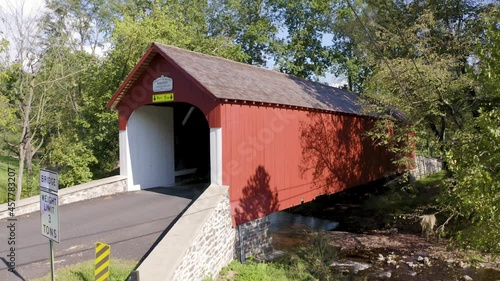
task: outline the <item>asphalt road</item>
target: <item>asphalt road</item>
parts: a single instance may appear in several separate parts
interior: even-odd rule
[[[203,186],[195,185],[169,188],[158,188],[103,197],[65,205],[59,206],[60,234],[61,240],[59,244],[54,243],[56,269],[60,267],[94,259],[94,249],[96,241],[111,244],[111,259],[123,259],[140,261],[151,248],[163,232],[167,230],[176,217],[186,208],[193,198],[201,193]],[[41,235],[40,213],[37,212],[17,217],[15,232],[15,264],[16,274],[9,272],[6,263],[9,259],[10,247],[7,240],[10,234],[8,227],[10,222],[0,219],[0,281],[21,280],[30,280],[44,275],[50,272],[49,240]]]

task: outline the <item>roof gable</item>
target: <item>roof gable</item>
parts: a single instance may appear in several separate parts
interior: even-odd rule
[[[130,87],[144,70],[155,55],[160,54],[174,65],[203,90],[217,98],[221,99],[251,101],[332,111],[350,114],[362,115],[361,108],[358,104],[359,95],[343,90],[260,67],[244,64],[221,58],[194,52],[154,42],[107,104],[107,108],[116,108],[123,95],[127,94]]]

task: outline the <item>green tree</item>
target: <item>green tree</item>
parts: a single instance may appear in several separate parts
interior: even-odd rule
[[[483,43],[477,50],[479,59],[478,78],[480,85],[478,92],[478,102],[481,107],[478,111],[477,117],[471,118],[457,137],[455,142],[447,152],[446,156],[450,164],[449,167],[453,174],[447,183],[449,187],[441,199],[442,204],[464,224],[458,229],[457,236],[459,242],[477,247],[496,254],[500,254],[500,199],[500,109],[499,105],[500,97],[500,29],[498,24],[500,21],[499,8],[495,7],[490,13],[484,14],[483,19],[488,26]]]
[[[497,6],[493,7],[488,13],[484,13],[482,18],[486,24],[487,27],[485,36],[483,39],[483,44],[479,45],[476,51],[476,54],[479,61],[479,74],[477,78],[480,82],[481,87],[479,93],[480,106],[486,108],[486,110],[498,108],[500,101],[500,37],[500,26],[498,25],[500,21],[500,2],[497,0]]]
[[[357,10],[353,8],[357,15],[356,19],[372,45],[371,49],[361,45],[367,55],[365,59],[372,70],[362,92],[374,112],[383,117],[370,134],[382,144],[389,145],[399,158],[408,154],[413,141],[424,141],[434,147],[446,164],[449,177],[438,207],[464,224],[454,229],[454,237],[467,244],[498,253],[499,225],[498,205],[499,201],[499,146],[498,77],[498,5],[493,3],[485,4],[472,1],[449,1],[439,2],[422,0],[409,2],[403,1],[372,0]],[[415,134],[414,140],[408,137],[410,131]],[[408,167],[408,160],[400,163]]]
[[[284,27],[281,31],[285,36],[275,42],[276,64],[280,71],[300,77],[312,79],[316,79],[326,73],[332,64],[332,52],[331,48],[323,44],[323,36],[327,33],[331,32],[330,23],[332,18],[333,2],[329,1],[319,0],[308,1],[304,0],[296,0],[292,1],[282,0],[273,0],[270,7],[273,11],[274,16],[273,20],[277,22],[277,25]]]
[[[478,118],[476,117],[468,124],[466,129],[460,132],[454,145],[447,152],[446,156],[449,163],[449,168],[453,174],[451,178],[447,180],[448,188],[440,199],[444,209],[456,216],[461,224],[456,229],[455,236],[460,243],[482,249],[495,254],[500,254],[500,207],[500,131],[499,127],[500,121],[500,111],[498,107],[488,111],[480,109]]]
[[[126,75],[131,68],[150,45],[153,42],[159,42],[195,51],[232,59],[238,61],[244,61],[247,57],[239,46],[233,43],[229,38],[222,35],[215,37],[208,36],[208,30],[207,19],[204,13],[205,7],[204,1],[199,1],[188,5],[180,1],[173,1],[166,4],[154,2],[148,9],[140,11],[134,14],[126,13],[122,19],[118,21],[112,35],[112,42],[113,52],[109,55],[116,62],[121,61],[120,66],[123,70],[122,74]]]
[[[76,50],[83,51],[87,50],[90,54],[96,55],[100,48],[105,48],[109,41],[109,38],[113,29],[115,20],[120,16],[120,0],[46,0],[46,6],[48,10],[45,14],[43,20],[44,29],[47,33],[65,40],[66,45],[70,46]]]
[[[234,0],[220,0],[218,1],[210,1],[207,9],[208,35],[211,37],[223,36],[229,38],[235,43],[240,46],[247,57],[244,62],[249,64],[262,65],[266,64],[273,51],[273,43],[276,39],[278,29],[273,21],[274,16],[270,7],[269,1],[261,0],[244,1]]]
[[[13,123],[14,125],[15,119],[14,112],[13,108],[9,105],[8,100],[8,96],[7,98],[4,94],[0,89],[0,115],[3,117],[0,121],[0,131],[5,132],[3,133],[10,132],[14,129]],[[4,85],[9,79],[9,73],[5,69],[7,63],[3,61],[0,61],[0,85]],[[0,57],[3,57],[8,51],[9,42],[4,39],[0,41]],[[7,137],[3,136],[4,140]]]
[[[371,50],[365,49],[368,54],[367,61],[372,67],[364,91],[366,97],[379,101],[385,106],[379,108],[378,114],[388,113],[387,107],[399,109],[411,123],[411,130],[417,134],[417,140],[423,140],[434,145],[436,149],[443,154],[455,139],[454,134],[462,130],[467,120],[473,116],[477,116],[478,84],[473,75],[473,69],[468,62],[473,55],[479,38],[483,37],[484,27],[479,15],[486,8],[467,0],[460,5],[456,0],[438,4],[434,2],[416,1],[407,3],[400,1],[376,0],[369,3],[358,16],[366,19],[363,29],[370,37],[373,46]],[[387,136],[382,131],[378,131],[376,137]],[[387,118],[393,120],[394,114],[386,114]],[[395,136],[394,140],[403,140],[403,136]],[[395,148],[401,145],[396,142],[391,142]]]
[[[334,6],[330,26],[332,37],[332,49],[333,55],[332,60],[332,66],[333,74],[347,78],[347,83],[346,88],[352,92],[363,93],[367,78],[371,75],[374,64],[367,61],[367,57],[370,53],[365,51],[372,46],[369,36],[361,30],[360,24],[368,24],[366,18],[356,18],[357,13],[362,14],[362,4],[357,1],[349,2],[345,1],[341,1]]]
[[[47,73],[51,73],[51,62],[57,62],[56,66],[66,73],[72,73],[59,82],[53,90],[62,102],[51,114],[54,118],[47,128],[50,136],[46,146],[43,160],[46,165],[56,168],[59,172],[61,185],[68,186],[107,176],[117,167],[118,146],[116,137],[117,133],[116,114],[105,109],[105,104],[124,76],[115,74],[116,70],[107,58],[107,49],[110,45],[110,37],[116,21],[121,15],[122,1],[102,0],[77,1],[69,0],[53,0],[48,2],[49,11],[45,15],[43,21],[45,35],[44,39],[47,62],[45,65]]]
[[[44,120],[44,113],[49,95],[46,88],[41,85],[37,75],[38,71],[38,61],[40,57],[40,50],[38,50],[40,30],[37,26],[38,18],[24,18],[22,12],[13,10],[1,15],[10,20],[5,22],[11,41],[8,52],[14,56],[13,61],[7,60],[3,78],[7,78],[0,89],[0,96],[7,98],[7,105],[12,111],[15,119],[12,125],[13,133],[2,135],[4,147],[18,158],[18,170],[16,200],[20,200],[23,190],[23,177],[25,168],[31,176],[33,158],[41,148],[44,142],[41,132]]]
[[[93,53],[98,45],[95,40],[102,37],[101,29],[96,28],[97,23],[86,25],[87,19],[95,19],[95,9],[86,11],[89,17],[85,17],[82,9],[85,3],[79,2],[80,13],[71,13],[74,7],[63,1],[48,1],[49,12],[42,17],[24,18],[21,11],[12,10],[10,14],[2,15],[12,20],[6,21],[13,43],[8,53],[14,56],[11,61],[7,58],[0,92],[2,99],[6,99],[6,107],[11,110],[13,118],[12,125],[12,133],[2,135],[4,147],[17,156],[19,162],[16,199],[19,200],[23,194],[30,194],[30,180],[36,178],[33,169],[39,165],[57,170],[61,173],[61,185],[79,183],[91,179],[90,164],[96,161],[82,135],[81,112],[85,82],[81,78],[89,66],[98,62],[93,55],[89,55],[86,51]],[[74,149],[72,161],[62,156],[71,155],[71,149]],[[98,35],[91,32],[93,30],[100,30]],[[28,186],[22,181],[28,178]],[[90,50],[84,50],[86,46],[90,46]],[[95,4],[99,1],[91,1]],[[74,37],[79,34],[79,38]]]

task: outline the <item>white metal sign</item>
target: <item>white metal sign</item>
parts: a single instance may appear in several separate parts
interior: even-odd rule
[[[58,243],[59,243],[60,232],[59,231],[59,223],[58,200],[58,195],[47,191],[41,190],[40,193],[40,202],[41,224],[41,231],[42,235]]]
[[[173,79],[169,77],[162,75],[161,76],[154,80],[153,83],[153,92],[162,92],[171,91],[173,88]]]
[[[54,172],[46,170],[40,170],[40,187],[48,189],[54,192],[58,192],[58,174]]]

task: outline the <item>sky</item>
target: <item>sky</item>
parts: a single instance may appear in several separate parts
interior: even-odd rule
[[[15,52],[12,46],[15,42],[14,38],[14,34],[18,34],[17,29],[17,25],[15,21],[15,15],[22,16],[24,25],[32,19],[40,16],[44,9],[45,5],[44,0],[0,0],[0,39],[7,39],[11,44],[8,60],[12,60],[15,56]],[[30,33],[30,30],[24,30],[23,33],[28,34]],[[25,26],[25,29],[34,28],[31,26]]]
[[[12,47],[14,43],[12,32],[16,33],[16,25],[13,19],[13,15],[22,13],[24,20],[28,22],[32,19],[41,16],[45,8],[45,0],[0,0],[0,38],[4,38],[8,40],[11,44],[10,56],[9,60],[15,59],[15,52]],[[106,48],[96,48],[96,54],[102,56],[105,54]],[[91,50],[89,45],[86,49],[90,54]],[[25,30],[24,33],[29,35],[29,30]],[[32,25],[31,28],[35,28]],[[75,36],[79,36],[76,33]]]
[[[32,17],[38,15],[43,9],[45,5],[45,1],[43,0],[0,0],[0,11],[3,15],[4,12],[10,13],[13,11],[20,11],[24,5],[24,15],[27,17]]]

